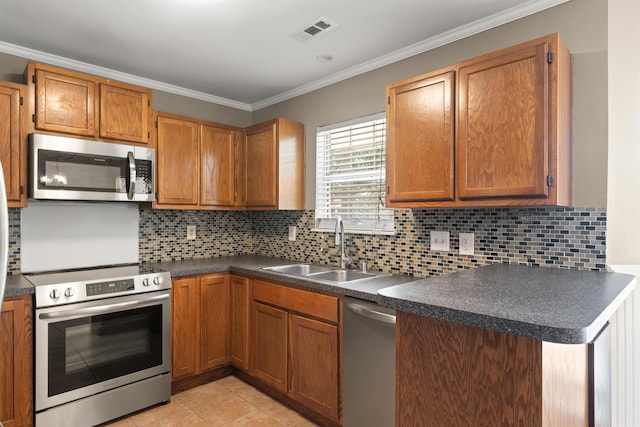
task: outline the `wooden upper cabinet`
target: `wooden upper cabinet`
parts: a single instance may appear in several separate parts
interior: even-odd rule
[[[10,207],[22,207],[26,205],[26,167],[25,163],[26,149],[24,127],[23,123],[25,114],[21,100],[26,92],[26,86],[12,83],[0,82],[0,124],[0,159],[3,169],[8,203]]]
[[[48,66],[42,67],[38,66],[34,71],[32,81],[35,86],[35,129],[54,132],[58,132],[90,137],[95,137],[98,118],[98,102],[97,85],[94,79],[89,76],[66,70],[58,70]]]
[[[158,113],[157,118],[156,156],[157,160],[157,189],[158,193],[154,207],[162,207],[162,205],[191,205],[196,206],[198,202],[198,186],[199,176],[198,172],[199,154],[199,124],[194,121],[190,121],[184,118],[163,113]]]
[[[457,154],[458,158],[458,191],[460,199],[502,197],[548,197],[548,188],[546,179],[549,174],[549,119],[549,66],[547,62],[548,44],[542,43],[513,50],[509,50],[500,55],[477,61],[459,69],[459,117]]]
[[[200,141],[200,204],[205,205],[225,207],[233,207],[238,199],[237,190],[237,184],[236,149],[239,136],[238,132],[228,128],[206,125],[202,125]]]
[[[242,178],[238,160],[241,154],[241,129],[233,127],[165,113],[156,112],[156,133],[157,183],[158,193],[154,208],[177,209],[233,209],[241,206],[240,185]]]
[[[245,129],[244,160],[244,183],[243,206],[248,209],[304,209],[305,149],[305,131],[304,124],[282,118],[278,118],[249,127]]]
[[[277,190],[278,164],[277,159],[278,155],[276,121],[265,124],[251,127],[245,131],[245,180],[244,207],[277,208]]]
[[[148,144],[151,138],[150,130],[152,91],[146,88],[139,87],[48,65],[29,62],[26,71],[28,80],[33,89],[34,99],[29,105],[32,110],[34,130],[69,134],[91,139],[100,139],[131,143]]]
[[[429,207],[571,205],[571,127],[571,56],[557,34],[548,36],[462,62],[438,71],[388,85],[387,91],[389,102],[387,109],[388,127],[387,177],[388,185],[387,205],[394,207]],[[448,126],[451,122],[454,126],[453,133]]]
[[[454,200],[454,70],[433,75],[425,75],[387,86],[387,122],[388,130],[387,149],[387,205],[394,206],[396,202],[411,201]]]
[[[151,101],[152,95],[150,89],[136,87],[119,83],[100,83],[100,137],[145,144],[149,142],[151,138],[149,126],[151,121]]]

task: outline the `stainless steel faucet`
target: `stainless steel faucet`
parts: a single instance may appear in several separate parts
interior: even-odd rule
[[[345,269],[347,265],[353,264],[353,260],[345,254],[345,248],[344,225],[341,216],[337,216],[336,219],[335,236],[335,240],[334,242],[335,246],[341,245],[340,259],[339,264],[341,269]]]

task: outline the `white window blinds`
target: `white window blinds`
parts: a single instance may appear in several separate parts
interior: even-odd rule
[[[319,128],[317,133],[316,222],[317,229],[334,231],[335,217],[339,215],[343,218],[346,230],[353,232],[393,233],[393,210],[384,207],[385,193],[385,148],[386,126],[384,113],[351,121]]]

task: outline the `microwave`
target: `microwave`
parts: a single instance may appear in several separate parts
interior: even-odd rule
[[[155,149],[144,147],[87,140],[43,134],[31,133],[28,141],[29,161],[28,198],[42,200],[114,201],[151,202],[155,200],[156,189],[155,184]]]

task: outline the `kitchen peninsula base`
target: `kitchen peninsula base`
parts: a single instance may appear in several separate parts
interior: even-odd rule
[[[598,420],[606,419],[610,406],[603,400],[610,396],[608,385],[608,361],[606,357],[598,357],[598,349],[608,344],[608,325],[592,344],[557,344],[460,324],[425,316],[398,311],[397,316],[397,367],[396,426],[520,425],[533,426],[563,425],[568,426],[603,425]],[[593,392],[597,397],[597,406],[594,407]]]

